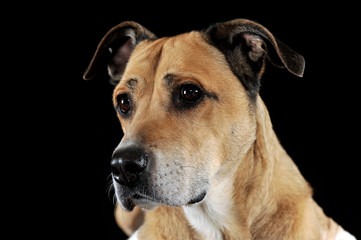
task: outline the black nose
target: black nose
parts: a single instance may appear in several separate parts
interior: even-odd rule
[[[114,152],[111,162],[111,171],[114,179],[119,183],[125,185],[130,186],[134,184],[138,181],[141,174],[146,168],[148,161],[149,156],[145,151],[139,148],[127,148]]]

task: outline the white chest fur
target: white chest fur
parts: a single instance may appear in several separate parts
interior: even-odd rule
[[[203,236],[204,239],[208,239],[221,240],[222,238],[222,234],[220,229],[219,222],[215,221],[212,216],[210,212],[208,207],[204,204],[200,204],[197,206],[187,206],[183,207],[185,214],[186,215],[189,222],[194,229]]]
[[[335,240],[356,240],[356,238],[349,233],[344,230],[341,228],[338,232],[336,236]]]
[[[208,192],[204,200],[200,203],[188,206],[183,206],[184,212],[189,222],[194,229],[205,239],[221,240],[223,238],[222,234],[223,230],[227,229],[232,219],[231,209],[233,204],[232,201],[232,180],[228,178],[213,184],[211,188]]]

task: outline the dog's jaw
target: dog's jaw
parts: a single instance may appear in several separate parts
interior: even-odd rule
[[[166,199],[165,197],[161,196],[158,198],[146,195],[141,193],[135,192],[131,192],[125,189],[114,181],[115,194],[118,202],[123,209],[129,212],[133,210],[135,206],[138,206],[144,210],[153,210],[159,206],[163,204],[171,206],[185,206],[183,205],[191,206],[199,203],[203,201],[207,194],[206,189],[199,194],[183,203],[172,199]]]
[[[132,192],[121,186],[117,183],[113,181],[115,192],[116,197],[118,202],[122,208],[123,209],[129,212],[133,210],[135,206],[139,206],[140,207],[144,210],[154,210],[154,209],[162,204],[161,201],[147,195],[135,192]]]
[[[149,210],[154,210],[156,208],[161,205],[161,203],[146,199],[136,199],[134,200],[133,200],[135,205],[139,206],[140,207],[144,210],[151,211]]]

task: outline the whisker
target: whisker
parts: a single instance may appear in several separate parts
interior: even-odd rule
[[[114,193],[113,196],[113,202],[112,200],[114,206],[115,204],[116,206],[117,200],[116,195]]]
[[[107,195],[109,200],[112,200],[113,196],[115,195],[113,191],[114,187],[113,189],[113,185],[112,185],[108,187],[107,191]]]
[[[112,174],[109,174],[106,180],[111,180],[112,178]]]
[[[106,192],[109,199],[110,200],[114,199],[113,200],[114,202],[115,191],[114,193],[115,188],[114,190],[113,180],[111,178],[109,181],[110,176],[112,175],[110,174],[107,179],[108,181],[109,179],[108,183],[107,182]]]

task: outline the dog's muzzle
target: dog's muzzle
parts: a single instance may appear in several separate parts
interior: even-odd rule
[[[187,175],[192,176],[192,174],[183,172],[182,165],[167,163],[156,159],[157,154],[153,152],[147,152],[144,148],[133,145],[117,149],[113,154],[110,166],[116,196],[118,201],[125,210],[130,211],[137,205],[142,208],[150,210],[162,204],[173,206],[177,206],[197,203],[203,200],[206,194],[207,185],[207,181],[197,178],[192,184],[186,185],[188,180],[184,181]]]

